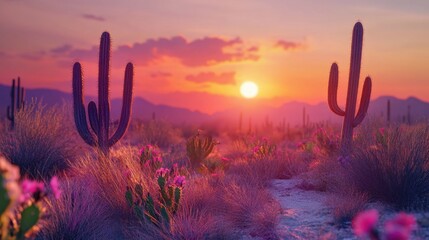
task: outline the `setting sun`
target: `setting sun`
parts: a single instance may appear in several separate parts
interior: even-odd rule
[[[252,98],[256,97],[259,91],[257,84],[251,81],[245,81],[247,82],[243,82],[240,87],[240,93],[241,93],[243,97],[248,98]]]

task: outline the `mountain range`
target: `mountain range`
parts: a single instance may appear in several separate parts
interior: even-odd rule
[[[335,123],[341,122],[342,118],[331,112],[326,102],[322,102],[314,105],[303,102],[294,101],[286,103],[278,107],[270,107],[256,106],[252,108],[240,109],[236,108],[210,114],[172,106],[154,104],[140,97],[135,97],[133,103],[132,113],[133,118],[148,119],[155,117],[159,119],[164,119],[176,124],[185,123],[199,124],[206,122],[232,122],[237,124],[241,114],[243,125],[247,125],[249,121],[253,124],[258,123],[269,122],[275,125],[285,122],[294,125],[302,125],[303,120],[313,122],[327,121]],[[400,122],[404,122],[409,121],[413,122],[425,120],[429,118],[429,103],[414,97],[410,97],[406,99],[401,99],[391,96],[381,96],[371,101],[368,111],[368,116],[386,119],[387,105],[387,101],[390,100],[391,108],[391,121]],[[26,89],[26,101],[33,99],[42,99],[43,103],[49,106],[63,102],[72,104],[72,94],[52,89]],[[0,85],[0,116],[4,117],[6,113],[6,109],[10,102],[10,86]],[[121,109],[122,99],[111,99],[111,111],[113,120],[119,116]],[[86,103],[96,98],[92,97],[85,98]]]

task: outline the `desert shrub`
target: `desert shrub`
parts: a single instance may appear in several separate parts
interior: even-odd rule
[[[64,239],[74,239],[78,240],[91,239],[115,239],[122,238],[120,230],[113,220],[112,215],[107,202],[102,199],[94,192],[93,179],[87,178],[71,179],[64,179],[61,185],[63,192],[59,200],[51,199],[47,200],[47,210],[50,214],[41,222],[43,227],[35,239],[45,239],[49,240]]]
[[[373,141],[368,141],[355,147],[347,168],[347,172],[351,179],[352,183],[359,190],[367,194],[370,199],[379,200],[383,202],[388,203],[399,209],[416,208],[427,208],[427,204],[429,199],[429,128],[425,126],[411,127],[406,127],[402,126],[389,129],[385,129],[381,132],[377,130]]]
[[[344,189],[344,191],[335,193],[335,195],[331,195],[328,200],[327,204],[332,207],[332,214],[334,218],[334,222],[339,225],[343,227],[346,223],[350,223],[353,218],[361,211],[365,209],[369,201],[367,194],[363,193],[357,191],[352,188]]]
[[[227,173],[239,176],[244,181],[250,181],[256,186],[265,186],[269,185],[272,179],[288,179],[304,171],[307,167],[307,163],[298,158],[295,153],[283,148],[277,149],[277,145],[276,145],[264,138],[263,139],[251,138],[250,139],[235,141],[231,145],[231,150],[225,155],[231,159]],[[236,156],[241,155],[240,158]]]
[[[117,219],[126,218],[133,214],[128,205],[125,198],[125,193],[128,186],[132,186],[136,183],[142,184],[143,188],[151,192],[155,192],[155,179],[149,177],[152,173],[152,168],[141,168],[140,161],[137,147],[130,147],[118,145],[110,151],[110,156],[89,155],[89,154],[76,159],[69,173],[74,176],[89,177],[93,177],[95,192],[100,195],[100,198],[107,202],[111,210]]]
[[[332,156],[336,155],[339,149],[340,142],[339,140],[339,136],[336,135],[330,132],[329,132],[322,128],[318,128],[313,135],[314,140],[316,144],[317,149],[319,153],[328,156]]]
[[[225,183],[229,184],[223,188],[222,197],[224,207],[223,210],[225,215],[225,219],[236,229],[248,230],[250,235],[254,237],[264,237],[264,239],[277,239],[275,228],[278,222],[278,217],[280,213],[280,205],[271,196],[266,190],[249,185],[238,184],[232,180]]]
[[[76,142],[76,136],[73,123],[66,113],[67,107],[60,107],[58,106],[47,108],[40,103],[33,102],[25,107],[25,111],[21,111],[16,114],[15,121],[15,130],[3,134],[0,138],[0,152],[14,164],[19,166],[22,175],[27,175],[32,178],[43,179],[48,179],[54,175],[65,170],[69,167],[69,162],[76,154],[79,146]]]
[[[174,127],[168,122],[164,120],[152,120],[143,122],[135,121],[132,125],[132,133],[130,132],[132,138],[134,143],[143,144],[148,144],[155,145],[163,149],[180,143],[183,141],[182,134],[180,129]]]

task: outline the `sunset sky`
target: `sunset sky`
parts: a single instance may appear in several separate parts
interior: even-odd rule
[[[110,32],[112,38],[111,93],[113,97],[121,96],[125,64],[130,61],[135,64],[135,82],[134,93],[153,102],[183,107],[210,113],[247,101],[258,101],[274,106],[293,100],[317,103],[326,100],[329,71],[332,62],[338,62],[340,72],[339,101],[344,102],[349,67],[350,49],[352,28],[356,21],[361,21],[364,27],[364,41],[360,87],[366,74],[373,78],[373,90],[372,99],[382,95],[391,95],[403,98],[413,96],[429,101],[429,0],[405,1],[390,0],[378,1],[365,1],[247,0],[126,0],[121,1],[105,0],[75,0],[71,1],[47,0],[0,0],[0,84],[10,84],[11,79],[20,76],[26,88],[54,88],[71,93],[71,76],[72,66],[75,61],[80,61],[84,69],[86,94],[96,95],[99,38],[104,30]],[[240,83],[248,80],[256,82],[260,88],[258,97],[252,100],[244,99],[239,92]]]

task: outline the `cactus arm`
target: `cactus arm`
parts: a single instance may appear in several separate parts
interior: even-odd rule
[[[130,121],[131,111],[132,100],[133,80],[133,65],[132,63],[128,63],[126,67],[124,80],[123,99],[121,114],[119,124],[117,129],[113,135],[109,140],[109,147],[113,145],[122,138],[126,131],[128,127]]]
[[[329,79],[328,96],[328,103],[331,110],[332,111],[336,114],[340,116],[344,116],[345,112],[338,106],[337,98],[338,84],[338,65],[334,62],[331,67]]]
[[[95,134],[98,135],[99,131],[98,119],[97,112],[97,108],[95,102],[91,101],[88,105],[88,116],[90,124],[91,127]]]
[[[10,115],[12,122],[14,118],[15,108],[15,80],[14,78],[12,82],[11,93],[11,104],[10,111],[11,115]]]
[[[88,128],[85,111],[83,95],[83,91],[82,72],[80,63],[76,62],[73,67],[73,100],[74,116],[75,124],[77,128],[79,134],[85,142],[91,146],[97,146],[96,141],[94,137],[91,133]]]
[[[17,88],[16,106],[17,111],[19,111],[20,107],[21,94],[21,90],[20,77],[18,77]]]
[[[15,118],[15,79],[13,79],[12,82],[10,97],[11,97],[11,104],[8,108],[8,119],[9,119],[11,123],[11,127],[12,131],[14,129],[15,121],[14,122]]]
[[[99,146],[103,153],[107,153],[108,151],[109,125],[110,123],[110,114],[109,91],[108,93],[109,85],[109,73],[110,51],[110,37],[109,33],[105,32],[101,35],[100,50],[99,58],[98,89],[98,116],[99,123],[98,142]]]
[[[361,98],[360,105],[358,112],[353,122],[353,127],[355,127],[361,123],[366,115],[367,111],[369,106],[371,93],[372,87],[372,82],[370,77],[366,77],[364,84]]]

